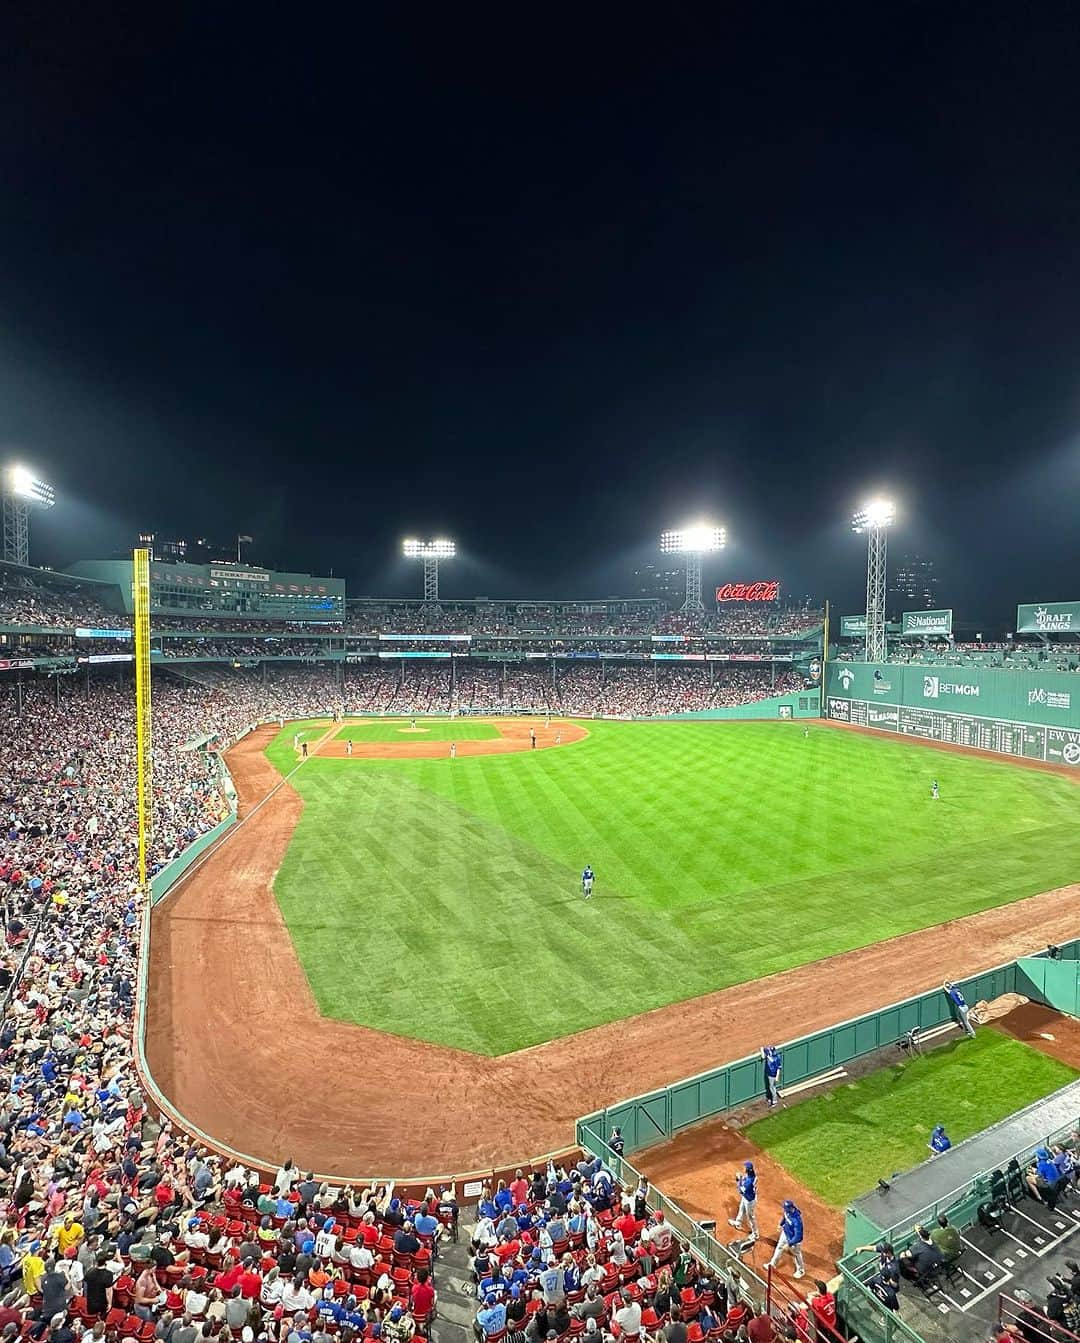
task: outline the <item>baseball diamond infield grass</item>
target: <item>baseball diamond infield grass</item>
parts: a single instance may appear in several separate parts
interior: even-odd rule
[[[449,760],[312,758],[291,779],[306,805],[275,882],[275,893],[321,1011],[329,1016],[482,1053],[503,1053],[1032,895],[1080,878],[1080,787],[1061,776],[894,740],[813,727],[805,740],[800,722],[594,722],[584,740],[561,748]],[[289,724],[267,749],[283,774],[296,764]],[[587,861],[596,871],[595,898],[583,902],[578,878]],[[941,800],[929,797],[932,777],[940,782]]]
[[[493,723],[466,719],[444,720],[417,718],[415,730],[410,725],[411,719],[406,718],[402,720],[345,724],[335,735],[335,739],[367,743],[403,743],[427,741],[495,740],[501,735]]]
[[[929,1158],[928,1144],[934,1124],[942,1123],[953,1145],[1075,1080],[1079,1074],[1072,1068],[990,1028],[979,1030],[974,1040],[962,1039],[769,1115],[746,1128],[745,1136],[776,1159],[793,1176],[835,1207],[845,1207],[852,1199],[873,1189],[880,1178],[886,1179]]]

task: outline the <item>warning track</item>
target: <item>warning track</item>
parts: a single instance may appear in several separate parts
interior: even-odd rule
[[[575,1118],[628,1096],[652,1090],[757,1050],[765,1033],[792,1039],[937,985],[946,977],[961,977],[1076,934],[1078,884],[500,1057],[485,1057],[324,1018],[319,1013],[271,889],[303,804],[262,753],[276,728],[252,733],[227,754],[239,797],[242,824],[152,914],[145,1053],[155,1083],[185,1120],[219,1142],[272,1164],[289,1155],[304,1167],[345,1177],[388,1176],[418,1179],[498,1168],[573,1144]],[[357,963],[357,994],[375,994],[394,967]]]

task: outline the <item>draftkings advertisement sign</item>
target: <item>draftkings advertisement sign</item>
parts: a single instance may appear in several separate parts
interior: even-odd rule
[[[1065,634],[1080,635],[1080,601],[1067,602],[1053,602],[1022,604],[1017,607],[1016,632],[1020,634],[1037,634],[1046,635]]]

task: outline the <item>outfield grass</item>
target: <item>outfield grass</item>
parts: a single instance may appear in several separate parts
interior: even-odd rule
[[[410,743],[432,741],[493,740],[501,735],[494,724],[467,719],[439,719],[417,718],[417,730],[410,729],[410,719],[390,721],[345,724],[335,735],[336,739],[367,743]]]
[[[320,1008],[328,1015],[486,1053],[501,1053],[1034,894],[1080,878],[1080,788],[1061,776],[889,739],[813,727],[805,740],[800,723],[591,723],[585,740],[562,749],[459,759],[378,761],[313,758],[292,779],[307,804],[274,886]],[[268,750],[283,773],[296,763],[288,726]],[[586,861],[597,871],[595,899],[581,901],[578,875]],[[940,780],[941,800],[930,799],[930,778]],[[378,992],[363,987],[376,967]]]
[[[992,1029],[981,1029],[973,1040],[964,1039],[872,1074],[828,1093],[793,1105],[754,1123],[745,1130],[747,1137],[781,1163],[790,1174],[837,1208],[874,1188],[877,1182],[929,1158],[927,1146],[934,1124],[942,1123],[954,1144],[1077,1079],[1074,1069]]]

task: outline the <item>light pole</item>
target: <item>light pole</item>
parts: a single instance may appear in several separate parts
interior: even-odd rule
[[[888,529],[895,520],[895,506],[892,501],[876,497],[855,513],[852,520],[853,530],[858,534],[866,533],[867,539],[866,628],[865,637],[865,659],[868,663],[885,661],[886,653],[885,607]]]
[[[27,566],[29,562],[29,515],[31,508],[52,508],[55,503],[55,495],[51,486],[35,477],[33,473],[23,465],[13,464],[4,469],[2,481],[3,540],[3,556],[5,561]]]
[[[723,550],[726,545],[726,529],[711,524],[699,523],[684,528],[664,531],[660,538],[660,550],[662,554],[678,554],[684,557],[686,568],[686,585],[683,612],[703,612],[701,566],[703,554]]]
[[[403,543],[402,552],[404,557],[423,560],[424,602],[437,602],[439,598],[439,561],[456,556],[456,546],[454,542],[446,539],[436,539],[424,542],[414,539],[406,539]]]

